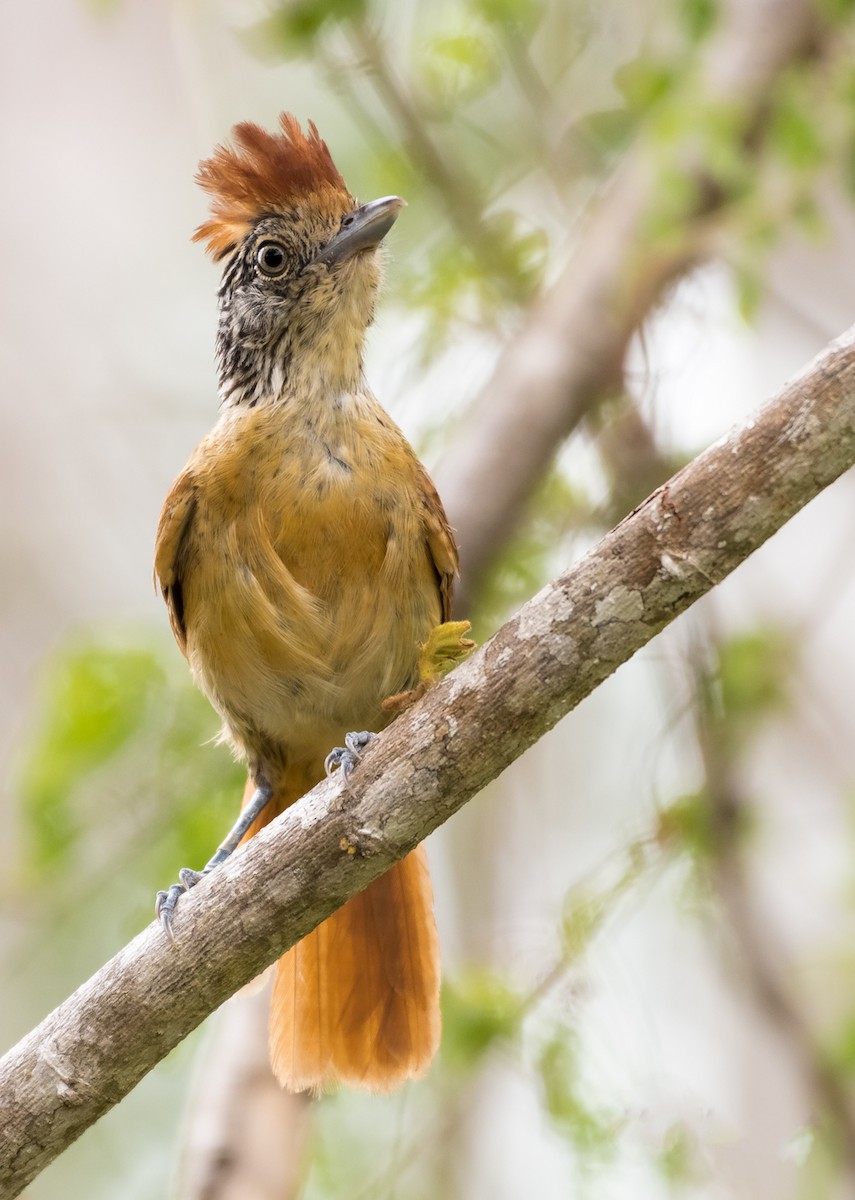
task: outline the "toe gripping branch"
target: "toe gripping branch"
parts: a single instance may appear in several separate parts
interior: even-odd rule
[[[472,627],[469,621],[443,623],[434,627],[425,643],[419,647],[419,682],[414,689],[390,697],[383,701],[382,708],[397,715],[412,705],[434,684],[458,663],[467,657],[476,644],[466,636]],[[327,756],[324,763],[327,776],[338,766],[346,783],[360,760],[365,748],[377,735],[368,731],[349,733],[345,735],[345,747],[335,747]]]
[[[327,755],[324,765],[327,777],[331,774],[335,767],[339,768],[346,783],[357,765],[366,746],[378,736],[368,730],[360,732],[350,732],[345,735],[345,747],[336,747]]]
[[[265,782],[261,782],[229,833],[202,871],[196,871],[190,868],[182,868],[178,873],[180,882],[171,885],[168,890],[159,890],[156,895],[155,912],[170,940],[174,942],[172,920],[180,897],[232,854],[253,823],[271,799],[272,787]]]

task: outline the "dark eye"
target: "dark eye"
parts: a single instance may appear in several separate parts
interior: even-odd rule
[[[285,272],[287,265],[287,259],[285,249],[280,243],[272,241],[265,241],[256,249],[256,263],[261,272],[270,277],[280,276]]]

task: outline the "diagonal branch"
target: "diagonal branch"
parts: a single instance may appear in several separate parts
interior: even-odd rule
[[[719,582],[814,496],[855,462],[855,327],[826,350],[761,413],[686,466],[605,537],[594,551],[539,593],[477,653],[399,719],[374,743],[347,790],[338,779],[322,783],[255,837],[243,850],[184,898],[177,914],[175,947],[153,923],[0,1060],[0,1196],[11,1199],[87,1127],[128,1093],[149,1070],[225,999],[452,815],[661,629]]]

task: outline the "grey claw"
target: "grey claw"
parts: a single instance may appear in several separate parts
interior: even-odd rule
[[[205,871],[200,872],[189,868],[183,868],[178,871],[178,876],[185,889],[188,890],[200,882],[206,873]]]
[[[173,941],[172,920],[176,906],[181,895],[198,884],[201,880],[230,856],[255,820],[271,798],[272,789],[266,781],[260,780],[250,801],[243,810],[238,820],[201,872],[185,867],[178,872],[180,882],[172,885],[167,891],[159,891],[156,897],[155,912],[169,938]]]
[[[196,885],[207,873],[207,869],[201,872],[188,868],[181,868],[178,873],[180,882],[172,885],[167,891],[158,891],[156,895],[155,912],[171,942],[175,942],[175,937],[172,928],[172,921],[178,901],[182,895]]]
[[[335,767],[339,767],[343,778],[347,783],[353,770],[358,764],[364,749],[377,735],[368,731],[350,732],[345,735],[345,747],[337,747],[330,751],[325,760],[324,766],[326,775],[330,775]]]
[[[186,890],[183,883],[171,885],[168,891],[159,891],[156,896],[155,912],[169,940],[174,943],[175,937],[172,928],[172,920],[178,900]]]

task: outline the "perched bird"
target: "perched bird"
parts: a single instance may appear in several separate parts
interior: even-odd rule
[[[157,909],[169,936],[179,896],[250,836],[324,777],[326,763],[351,771],[364,745],[394,714],[383,699],[417,694],[440,660],[466,652],[465,624],[448,622],[457,558],[455,542],[436,491],[410,446],[367,387],[362,350],[381,276],[380,245],[405,202],[394,196],[358,206],[312,123],[305,134],[293,116],[283,113],[277,134],[245,122],[200,166],[197,181],[211,197],[211,217],[194,234],[223,265],[217,338],[221,416],[171,487],[157,531],[155,573],[167,604],[173,632],[197,683],[222,718],[224,738],[249,769],[242,817],[202,873],[184,868],[180,883],[158,894]],[[320,1089],[337,1082],[384,1092],[425,1073],[439,1041],[439,960],[430,881],[421,846],[291,949],[276,965],[270,1020],[271,1063],[279,1080],[291,1090]]]

